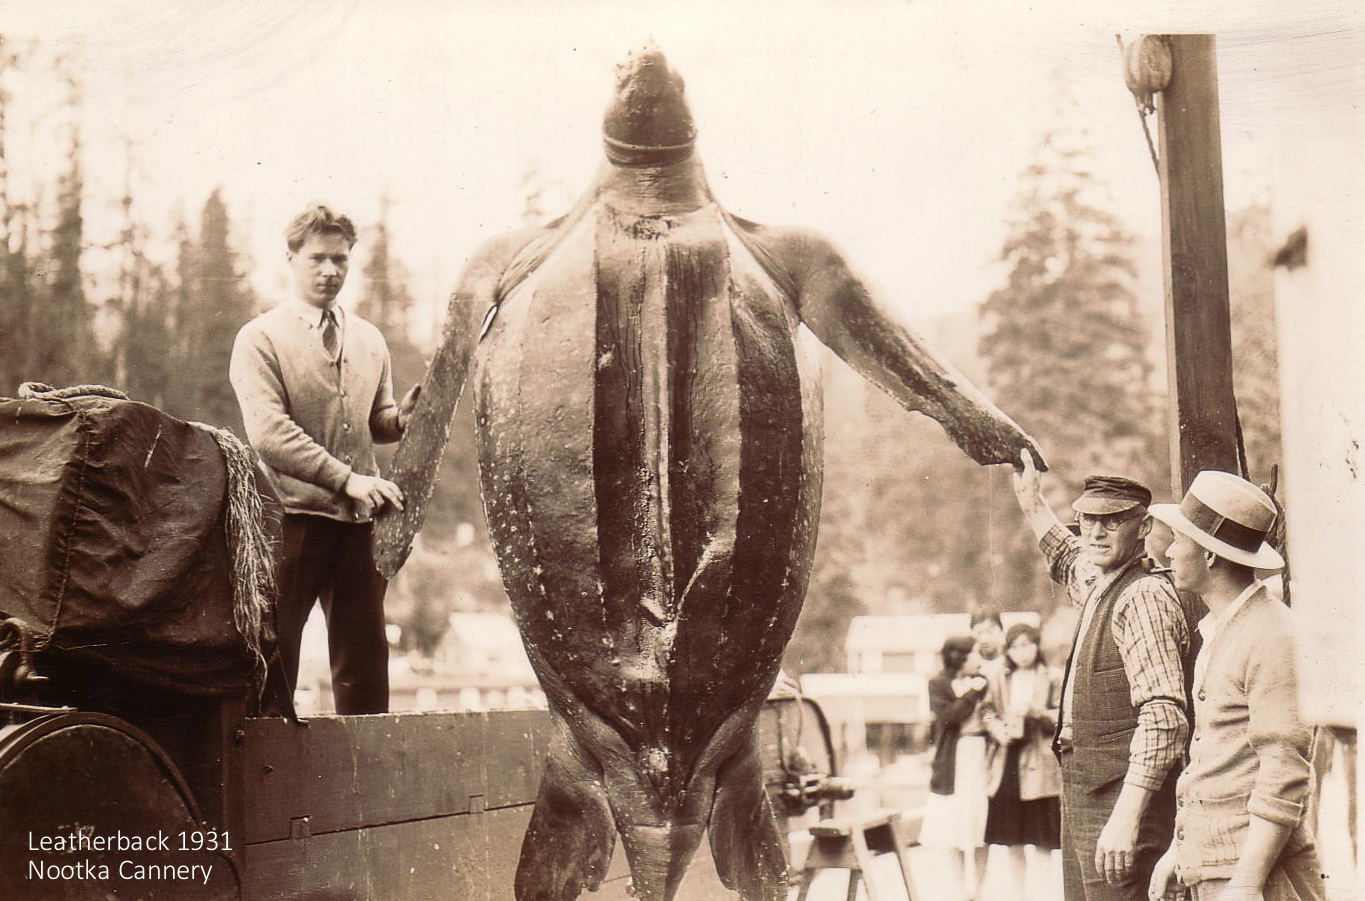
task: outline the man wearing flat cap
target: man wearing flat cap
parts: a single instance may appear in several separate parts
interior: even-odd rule
[[[1312,836],[1303,818],[1311,781],[1311,730],[1299,716],[1291,612],[1256,579],[1256,572],[1281,570],[1284,560],[1266,541],[1277,514],[1271,498],[1249,482],[1225,472],[1207,471],[1197,474],[1181,504],[1152,506],[1151,515],[1170,526],[1176,536],[1168,552],[1176,586],[1200,594],[1210,611],[1197,626],[1204,640],[1194,666],[1194,731],[1188,762],[1178,781],[1175,841],[1156,867],[1150,885],[1151,897],[1174,896],[1178,880],[1191,888],[1195,901],[1293,901],[1326,897]]]
[[[1054,744],[1062,770],[1062,844],[1064,889],[1067,901],[1136,901],[1146,898],[1153,868],[1169,844],[1173,832],[1175,782],[1189,730],[1185,667],[1192,637],[1187,615],[1170,581],[1143,566],[1144,539],[1152,524],[1146,513],[1152,493],[1138,482],[1117,476],[1090,476],[1072,505],[1079,533],[1069,532],[1042,499],[1039,473],[1026,450],[1013,480],[1017,500],[1048,561],[1052,578],[1063,585],[1080,614],[1064,676],[1061,707]]]

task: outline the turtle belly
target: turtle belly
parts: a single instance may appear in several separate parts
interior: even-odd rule
[[[489,525],[506,585],[529,653],[553,703],[563,710],[581,705],[611,725],[634,751],[661,756],[680,779],[726,718],[767,691],[799,611],[813,550],[819,498],[820,409],[812,370],[797,344],[797,320],[790,304],[732,234],[714,205],[677,217],[630,217],[600,204],[577,222],[541,266],[506,298],[479,349],[475,389],[481,471]]]

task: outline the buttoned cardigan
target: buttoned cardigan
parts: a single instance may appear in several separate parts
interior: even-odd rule
[[[1190,759],[1177,784],[1177,859],[1183,880],[1188,884],[1230,876],[1240,856],[1252,815],[1292,828],[1281,858],[1301,852],[1313,844],[1303,818],[1311,780],[1310,748],[1313,734],[1299,712],[1291,611],[1261,588],[1219,624],[1215,635],[1203,650],[1199,679],[1195,684],[1194,732],[1190,746]]]
[[[345,521],[356,521],[355,507],[343,491],[350,474],[378,475],[373,444],[396,441],[400,436],[391,382],[389,351],[382,335],[374,325],[351,313],[342,313],[342,338],[338,362],[334,364],[322,342],[321,311],[294,300],[279,305],[242,326],[233,345],[229,376],[242,410],[248,441],[257,453],[262,470],[286,512],[314,514]]]

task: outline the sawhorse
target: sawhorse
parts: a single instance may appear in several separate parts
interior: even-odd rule
[[[888,891],[873,874],[872,865],[874,854],[893,853],[897,860],[908,901],[918,901],[909,865],[908,847],[918,843],[920,818],[905,820],[900,813],[884,811],[861,819],[827,819],[810,828],[812,843],[798,878],[800,888],[797,901],[807,901],[812,880],[821,869],[845,869],[849,871],[847,901],[855,901],[860,880],[866,887],[867,901],[892,901],[899,896]]]

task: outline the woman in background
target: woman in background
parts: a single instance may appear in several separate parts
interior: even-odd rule
[[[1005,634],[1005,667],[990,674],[988,690],[980,705],[983,725],[994,740],[989,761],[988,788],[990,796],[984,841],[1008,847],[1012,882],[1022,897],[1042,897],[1041,864],[1045,864],[1060,845],[1060,769],[1050,746],[1060,703],[1060,681],[1047,667],[1040,650],[1040,632],[1030,624],[1016,623]],[[1028,846],[1034,846],[1034,892],[1026,892],[1029,865]]]
[[[975,641],[970,635],[947,638],[941,651],[944,668],[928,682],[929,703],[933,717],[933,740],[935,747],[929,795],[921,828],[921,845],[948,852],[962,888],[962,897],[975,899],[985,867],[987,849],[984,840],[987,799],[986,786],[986,735],[978,706],[987,689],[987,679],[979,673],[979,659],[972,654]]]

